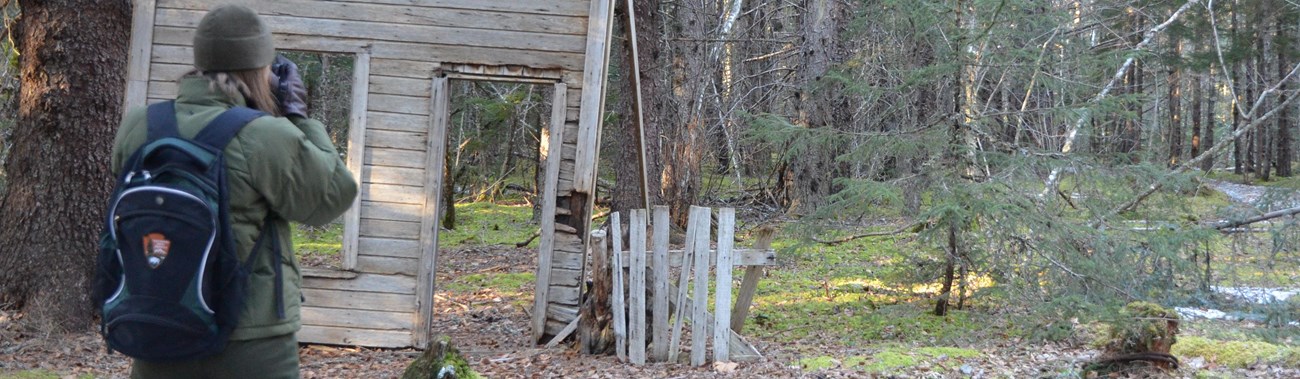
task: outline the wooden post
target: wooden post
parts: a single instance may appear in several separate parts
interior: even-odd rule
[[[347,163],[348,168],[355,178],[363,178],[366,126],[369,92],[369,79],[370,53],[368,48],[363,48],[358,52],[354,62],[352,105],[350,112]],[[344,216],[343,242],[342,246],[343,270],[355,270],[359,253],[360,224],[361,204],[364,195],[358,194]]]
[[[611,314],[612,274],[610,270],[609,258],[610,254],[606,244],[606,231],[602,230],[591,231],[592,263],[593,267],[592,284],[580,309],[578,329],[580,345],[583,352],[589,354],[604,354],[614,343],[610,329]],[[563,336],[557,335],[553,342],[558,343]],[[548,347],[553,346],[548,343]]]
[[[565,128],[567,85],[563,83],[557,83],[554,88],[552,115],[552,120],[543,136],[542,146],[546,157],[546,171],[543,185],[541,227],[538,251],[538,266],[535,283],[533,315],[533,341],[538,342],[545,333],[551,272],[555,247],[557,196]]]
[[[692,293],[694,311],[692,315],[692,338],[691,365],[696,367],[705,365],[707,356],[706,345],[710,336],[706,326],[710,321],[705,315],[707,311],[709,270],[710,255],[702,252],[708,252],[710,243],[710,225],[711,209],[704,207],[693,207],[689,221],[696,226],[697,233],[694,238],[693,242],[695,246],[694,263],[694,286]]]
[[[631,214],[629,236],[629,245],[631,256],[631,261],[629,282],[630,318],[630,341],[628,352],[630,362],[636,365],[642,365],[646,363],[646,316],[645,312],[646,282],[646,220],[646,209],[630,210]]]
[[[726,362],[730,360],[728,347],[729,325],[731,314],[730,306],[732,299],[731,287],[732,283],[732,250],[734,243],[735,211],[731,208],[720,208],[719,215],[717,245],[717,260],[715,266],[716,273],[715,296],[715,325],[713,338],[714,344],[714,362]]]
[[[616,355],[620,361],[626,362],[628,358],[626,341],[627,333],[627,319],[624,299],[625,297],[622,258],[622,235],[620,214],[616,212],[610,215],[610,234],[613,256],[612,278],[613,284],[612,288],[613,294],[612,304],[613,312],[613,327],[615,335],[615,347]]]
[[[746,270],[739,293],[732,311],[731,320],[731,329],[737,333],[741,333],[750,308],[757,285],[763,274],[763,268],[760,266],[750,266]],[[770,227],[764,227],[757,230],[757,235],[754,248],[762,250],[770,249],[774,234],[774,229]]]
[[[438,215],[442,209],[441,199],[442,191],[447,128],[449,121],[449,79],[444,75],[437,73],[431,83],[430,124],[426,154],[424,186],[425,195],[421,223],[420,237],[421,251],[416,288],[416,298],[418,309],[412,328],[414,346],[426,346],[432,337],[430,326],[433,320],[437,254],[439,223]]]
[[[669,267],[668,258],[670,218],[668,206],[654,206],[653,213],[653,232],[652,281],[653,285],[652,290],[654,296],[652,300],[652,335],[651,360],[661,362],[668,360],[669,335],[670,331],[669,318]]]

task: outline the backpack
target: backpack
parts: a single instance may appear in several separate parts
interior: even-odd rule
[[[175,103],[171,101],[150,105],[147,111],[148,140],[126,160],[108,205],[105,228],[101,235],[94,294],[101,311],[101,332],[110,351],[115,350],[133,358],[156,361],[187,360],[220,353],[236,325],[243,306],[250,269],[265,239],[275,240],[274,224],[267,222],[246,263],[239,260],[231,229],[223,149],[245,125],[266,113],[243,107],[234,107],[222,113],[191,140],[180,137],[176,123]]]

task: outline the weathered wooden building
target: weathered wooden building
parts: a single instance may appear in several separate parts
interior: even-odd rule
[[[279,49],[356,55],[349,129],[348,166],[361,182],[361,195],[345,217],[343,270],[304,272],[304,327],[298,338],[305,342],[390,347],[423,346],[430,336],[437,251],[439,202],[448,116],[448,81],[455,79],[529,82],[554,85],[551,119],[541,146],[545,159],[543,211],[533,326],[534,339],[556,334],[577,316],[585,258],[585,236],[589,227],[610,31],[611,0],[262,0],[232,0],[256,9],[273,30]],[[176,79],[192,69],[192,30],[214,2],[202,0],[136,0],[126,101],[128,108],[175,97]]]

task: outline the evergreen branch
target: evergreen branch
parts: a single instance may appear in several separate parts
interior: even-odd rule
[[[1241,220],[1229,221],[1221,221],[1210,224],[1209,226],[1221,231],[1228,230],[1255,223],[1270,220],[1276,218],[1296,215],[1300,213],[1300,206],[1287,209],[1279,210]]]
[[[832,240],[824,240],[815,236],[812,241],[828,245],[836,245],[867,237],[871,237],[897,235],[909,230],[917,227],[925,223],[925,221],[920,221],[908,224],[891,231],[876,232],[872,232],[848,236]]]
[[[1142,41],[1134,46],[1133,50],[1138,51],[1142,50],[1155,39],[1156,34],[1175,22],[1183,13],[1200,0],[1190,0],[1177,10],[1164,22],[1150,29],[1146,32]],[[1136,56],[1130,55],[1112,77],[1104,88],[1088,102],[1095,104],[1106,98],[1117,83],[1121,81],[1124,75],[1136,60]],[[1091,117],[1091,109],[1086,107],[1081,110],[1081,115],[1067,133],[1067,138],[1061,149],[1061,153],[1070,153],[1073,147],[1074,142],[1083,126]],[[1047,179],[1043,192],[1039,195],[1039,199],[1045,199],[1050,192],[1056,190],[1059,184],[1061,168],[1054,168]]]

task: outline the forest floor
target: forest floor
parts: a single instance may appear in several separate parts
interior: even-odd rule
[[[530,313],[536,250],[488,245],[447,249],[440,254],[434,332],[448,336],[477,372],[488,378],[1086,378],[1082,368],[1101,353],[1090,343],[1096,328],[1065,320],[1066,337],[1052,343],[1011,332],[1011,321],[986,318],[921,320],[925,305],[900,304],[863,307],[832,305],[833,315],[789,315],[785,307],[756,308],[751,318],[764,318],[743,334],[766,356],[763,361],[692,368],[688,364],[660,363],[636,366],[620,362],[614,357],[579,354],[572,343],[544,349],[530,341]],[[50,334],[17,314],[0,311],[0,378],[125,378],[129,372],[129,360],[121,355],[106,353],[101,339],[91,328],[70,334]],[[1180,340],[1207,345],[1206,350],[1221,350],[1225,356],[1181,356],[1182,367],[1169,373],[1136,370],[1118,377],[1219,378],[1300,378],[1300,350],[1288,337],[1277,343],[1275,351],[1252,357],[1248,351],[1244,362],[1228,363],[1227,351],[1257,349],[1257,341],[1233,341],[1227,335],[1264,326],[1247,321],[1184,320]],[[374,349],[342,346],[302,345],[300,353],[303,378],[397,378],[421,352],[413,349]],[[823,325],[844,322],[824,317],[862,320],[870,313],[903,320],[858,326],[881,329],[869,332]],[[1264,194],[1263,188],[1221,183],[1215,185],[1237,201],[1248,202]],[[820,275],[801,271],[827,262],[789,262],[773,270],[791,271],[764,279],[775,283],[786,277]],[[969,323],[955,332],[930,328],[926,323]],[[826,294],[845,297],[862,295],[836,295],[827,280]],[[790,317],[803,317],[799,324],[788,322]],[[1296,335],[1297,326],[1288,326],[1285,331]],[[962,334],[957,339],[939,333]],[[1286,353],[1287,359],[1272,356]]]

